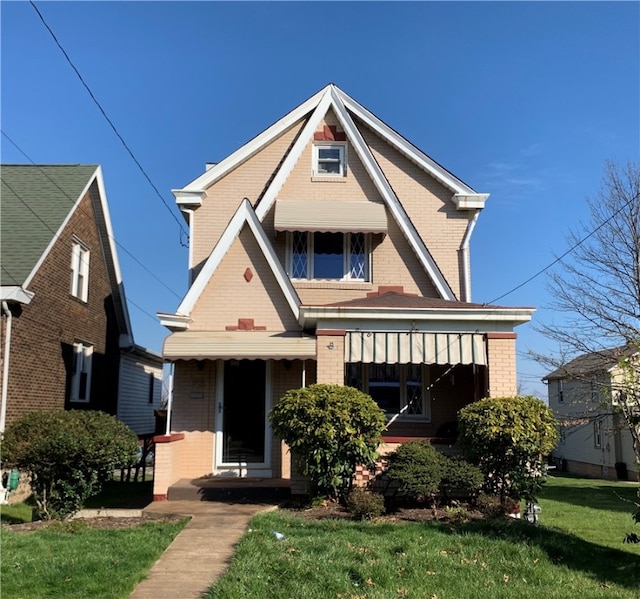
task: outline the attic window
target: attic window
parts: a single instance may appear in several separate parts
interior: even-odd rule
[[[331,144],[315,144],[313,147],[313,175],[323,177],[344,177],[346,174],[346,149],[345,144],[337,143]]]
[[[90,251],[86,246],[77,240],[74,240],[72,246],[71,271],[71,295],[87,303],[88,295],[89,264],[90,256]]]

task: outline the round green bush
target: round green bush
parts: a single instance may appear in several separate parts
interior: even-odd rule
[[[363,488],[354,488],[347,496],[347,508],[354,518],[358,520],[370,520],[381,516],[385,511],[385,501],[382,495]]]
[[[474,496],[478,494],[482,487],[484,482],[484,475],[480,469],[463,458],[459,456],[454,456],[450,457],[446,457],[443,463],[444,467],[443,475],[440,484],[440,491],[445,498],[465,496]]]

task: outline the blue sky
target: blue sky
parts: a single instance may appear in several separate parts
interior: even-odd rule
[[[183,186],[202,172],[206,162],[218,162],[331,81],[479,192],[492,194],[474,232],[471,245],[473,300],[488,303],[523,282],[564,252],[566,231],[588,216],[584,199],[598,191],[605,160],[626,161],[640,158],[640,3],[627,2],[36,2],[40,12],[171,209],[170,214],[112,131],[28,2],[1,2],[1,128],[36,163],[101,163],[115,232],[122,247],[119,252],[136,342],[158,351],[167,332],[155,319],[156,311],[174,311],[187,288],[187,254],[174,216],[182,221],[170,190]],[[523,392],[547,393],[539,381],[544,372],[524,355],[529,349],[555,351],[529,324],[518,328],[518,370]],[[542,276],[500,300],[500,305],[537,306],[536,321],[551,322],[559,317],[548,310],[551,295]],[[3,135],[1,145],[2,163],[29,161]]]

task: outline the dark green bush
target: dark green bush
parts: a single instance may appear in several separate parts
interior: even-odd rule
[[[445,457],[434,449],[428,441],[413,441],[401,445],[393,452],[388,455],[388,467],[385,473],[385,477],[389,483],[389,487],[395,489],[395,498],[413,501],[422,501],[433,500],[439,492],[440,486],[445,470]]]
[[[356,520],[369,520],[381,516],[385,511],[385,506],[384,497],[380,494],[361,488],[355,488],[347,495],[347,508]]]
[[[544,457],[554,448],[557,438],[557,426],[550,408],[536,397],[505,397],[501,398],[487,398],[469,405],[459,411],[459,443],[469,460],[478,465],[485,475],[485,485],[488,492],[499,495],[504,502],[506,497],[519,498],[529,498],[546,473],[544,466]]]
[[[138,447],[137,436],[121,422],[103,412],[91,411],[41,411],[28,414],[8,427],[2,443],[3,466],[16,468],[31,473],[31,486],[39,517],[46,519],[67,517],[81,508],[85,500],[99,491],[103,482],[111,478],[115,468],[128,465],[135,461]]]
[[[451,457],[446,457],[443,463],[444,467],[443,475],[440,485],[440,491],[444,497],[469,496],[476,496],[484,484],[484,476],[481,470],[476,466],[470,463],[460,456],[453,456]]]
[[[385,414],[368,395],[354,388],[336,385],[317,384],[304,388],[288,391],[272,409],[269,416],[274,433],[288,444],[291,452],[296,457],[301,473],[309,477],[312,495],[329,497],[335,499],[344,499],[351,489],[354,473],[358,465],[371,466],[377,457],[377,450],[386,422]]]

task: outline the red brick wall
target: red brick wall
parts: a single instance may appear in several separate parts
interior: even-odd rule
[[[90,193],[99,194],[95,184],[82,200],[28,287],[35,295],[30,304],[14,308],[10,357],[7,410],[7,425],[30,411],[42,409],[85,408],[99,409],[115,414],[118,388],[119,333],[115,321],[115,313],[111,299],[111,291],[91,201]],[[93,344],[91,391],[90,403],[68,403],[73,343],[79,340]],[[89,291],[87,304],[71,296],[71,255],[73,234],[90,249]]]

